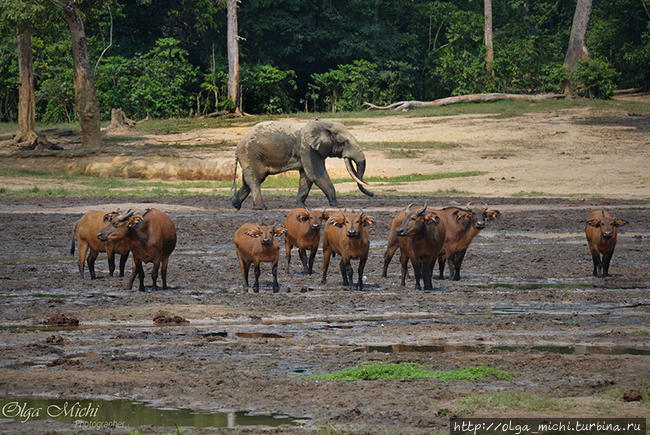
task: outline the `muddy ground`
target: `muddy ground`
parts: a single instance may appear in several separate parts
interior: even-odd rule
[[[452,416],[574,416],[591,417],[650,416],[649,401],[624,402],[621,395],[629,389],[647,390],[650,368],[650,205],[639,201],[493,198],[489,205],[502,211],[504,216],[481,233],[466,255],[460,282],[436,281],[434,292],[415,291],[411,280],[405,289],[399,286],[397,257],[390,266],[388,279],[380,276],[390,218],[399,207],[423,197],[342,198],[343,205],[361,207],[376,218],[364,292],[343,289],[336,261],[331,264],[327,285],[320,285],[321,257],[319,252],[313,277],[300,274],[295,251],[290,275],[280,267],[280,294],[271,293],[269,267],[263,267],[261,293],[242,293],[231,234],[244,221],[282,222],[288,198],[269,198],[269,212],[251,211],[248,201],[239,213],[228,206],[226,197],[158,197],[156,206],[171,215],[178,228],[178,245],[170,260],[169,291],[126,291],[124,279],[109,276],[104,254],[97,260],[98,280],[79,279],[75,261],[69,254],[71,226],[84,210],[111,208],[116,198],[1,198],[0,304],[0,398],[21,397],[132,399],[166,407],[211,411],[228,410],[287,415],[301,419],[300,426],[282,426],[268,431],[349,430],[372,433],[381,430],[419,433],[446,432]],[[458,381],[419,380],[342,382],[315,380],[304,377],[352,367],[362,362],[417,362],[435,371],[485,365],[502,368],[512,373],[512,380]],[[608,279],[593,278],[581,222],[589,210],[603,206],[629,222],[621,231]],[[39,433],[71,430],[63,423],[41,420],[22,423],[4,419],[0,425],[2,433]],[[55,313],[79,318],[80,327],[71,329],[33,328]],[[190,320],[189,326],[156,326],[151,319],[162,309]],[[509,393],[538,399],[509,405],[488,400]],[[441,206],[474,198],[435,198],[429,204]],[[170,432],[174,427],[141,426],[141,432]],[[143,209],[151,204],[123,201],[119,204]]]

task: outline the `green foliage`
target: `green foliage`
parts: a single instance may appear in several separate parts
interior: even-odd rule
[[[312,81],[309,85],[309,98],[312,102],[312,107],[320,110],[339,111],[356,111],[361,109],[364,101],[380,104],[386,104],[392,102],[396,99],[407,99],[412,98],[412,92],[415,86],[413,79],[414,68],[406,62],[391,61],[380,67],[375,63],[364,60],[356,60],[352,64],[340,65],[336,68],[321,74],[315,74],[311,76]]]
[[[615,88],[615,81],[618,75],[605,61],[593,59],[595,60],[580,61],[577,69],[574,74],[574,78],[576,85],[576,91],[578,95],[590,98],[594,98],[607,99],[611,97]]]
[[[364,362],[353,368],[327,374],[312,376],[311,379],[320,379],[332,381],[351,381],[391,379],[395,380],[416,379],[465,380],[477,381],[487,379],[510,380],[513,376],[508,372],[498,368],[494,368],[487,366],[478,366],[461,369],[444,371],[434,371],[426,369],[418,363],[407,363],[377,364],[370,362]]]
[[[194,103],[192,91],[197,79],[197,69],[188,62],[187,58],[188,52],[180,46],[180,42],[173,38],[162,38],[156,41],[155,45],[148,53],[143,56],[143,64],[142,71],[135,81],[133,90],[130,99],[138,115],[148,114],[154,117],[174,117],[187,116]]]
[[[297,89],[296,82],[296,73],[291,70],[284,71],[270,65],[254,65],[243,68],[242,75],[242,84],[243,92],[244,110],[256,113],[278,114],[290,112],[294,109],[293,102],[293,95]]]

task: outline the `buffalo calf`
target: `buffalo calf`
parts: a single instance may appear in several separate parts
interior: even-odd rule
[[[260,262],[268,262],[272,263],[273,286],[273,292],[276,293],[280,290],[277,278],[277,272],[280,248],[276,238],[286,233],[286,229],[281,226],[276,226],[260,225],[248,222],[242,225],[234,234],[234,242],[242,276],[244,290],[246,291],[249,286],[249,281],[248,277],[251,264],[254,266],[255,280],[253,288],[255,293],[259,291]]]
[[[369,244],[368,225],[374,223],[374,218],[367,215],[362,211],[358,214],[352,213],[347,214],[343,211],[331,216],[327,221],[323,244],[323,267],[321,283],[325,283],[331,256],[337,255],[341,256],[340,267],[344,285],[353,287],[353,272],[350,260],[359,259],[357,289],[363,290],[363,273],[369,254]]]
[[[303,273],[309,274],[313,274],[313,265],[320,241],[320,231],[323,220],[329,219],[329,214],[324,210],[320,213],[311,212],[305,208],[296,208],[287,214],[284,225],[287,230],[285,240],[285,251],[287,274],[290,270],[291,252],[294,246],[298,248],[298,252],[303,268]],[[309,251],[309,258],[307,258],[307,251]]]
[[[593,276],[600,277],[605,277],[609,275],[609,268],[611,259],[616,245],[617,237],[617,228],[629,223],[621,219],[616,219],[604,210],[597,210],[592,212],[587,216],[585,230],[588,245],[593,261]]]
[[[96,278],[94,265],[97,257],[101,252],[106,252],[108,257],[109,271],[110,276],[113,276],[115,269],[115,254],[121,254],[119,268],[120,276],[124,276],[125,267],[129,254],[129,250],[128,243],[122,240],[118,241],[110,241],[104,242],[97,239],[97,233],[102,230],[111,219],[122,213],[119,210],[108,213],[101,211],[92,210],[83,215],[80,219],[76,221],[73,227],[73,236],[71,246],[70,254],[74,256],[75,250],[75,242],[78,247],[78,267],[81,278],[84,276],[84,262],[87,262],[89,273],[92,280]]]

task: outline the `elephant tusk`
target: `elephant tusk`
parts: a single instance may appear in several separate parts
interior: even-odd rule
[[[351,163],[351,159],[347,158],[344,158],[345,162],[346,168],[348,172],[355,182],[356,182],[360,185],[368,185],[368,183],[359,178],[353,168]]]

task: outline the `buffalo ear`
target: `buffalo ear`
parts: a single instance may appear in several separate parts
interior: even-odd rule
[[[282,226],[278,226],[273,228],[273,234],[277,236],[279,236],[283,235],[287,233],[287,229]]]
[[[127,227],[129,228],[133,228],[139,225],[144,220],[142,216],[134,216],[130,218]]]
[[[257,238],[259,236],[256,234],[252,233],[248,231],[245,231],[244,234],[248,236],[253,238]]]
[[[432,224],[438,225],[440,222],[440,217],[436,214],[430,214],[425,217],[425,224],[429,225]]]
[[[108,213],[103,216],[103,221],[107,223],[111,221],[111,215],[113,214],[109,213]]]
[[[494,210],[488,210],[486,213],[487,219],[490,220],[494,220],[501,217],[502,213],[498,210],[492,209]]]
[[[612,222],[612,224],[613,226],[618,227],[626,225],[626,224],[630,222],[627,221],[622,219],[617,219]]]
[[[373,224],[375,223],[375,219],[371,216],[364,216],[363,219],[363,223],[366,224]]]
[[[471,212],[464,211],[460,210],[462,211],[458,211],[456,219],[459,221],[469,216]]]

